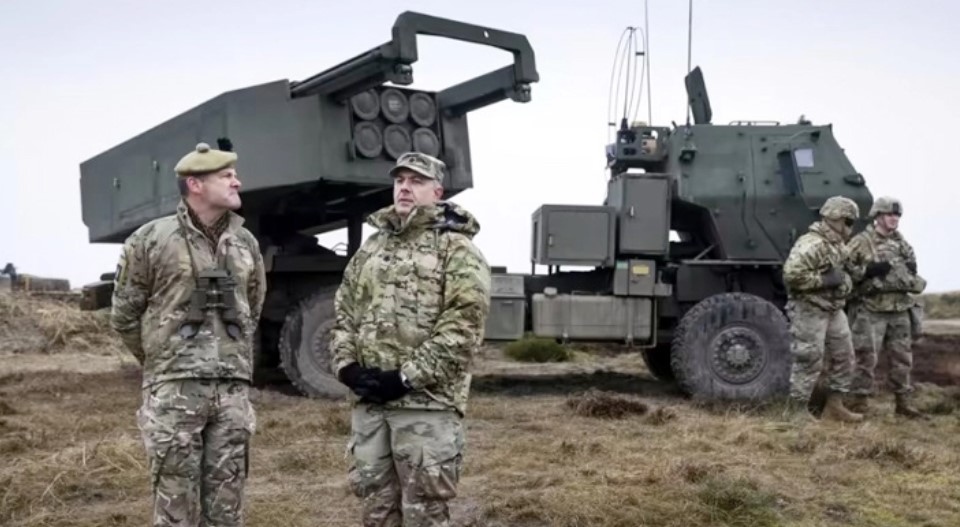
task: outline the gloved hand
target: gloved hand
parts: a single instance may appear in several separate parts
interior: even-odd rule
[[[840,270],[834,267],[821,275],[822,287],[825,288],[832,289],[841,286],[844,282],[844,275]]]
[[[395,400],[402,397],[412,390],[402,382],[399,370],[391,370],[380,372],[378,376],[378,387],[374,392],[377,397],[384,402]]]
[[[910,272],[911,273],[915,275],[917,272],[917,263],[914,261],[907,261],[905,265]]]
[[[377,400],[376,393],[379,388],[379,377],[382,373],[379,368],[365,368],[354,362],[341,369],[337,378],[357,395],[363,399],[371,400],[371,402],[383,402]]]
[[[883,278],[891,269],[891,263],[883,261],[879,262],[872,261],[867,264],[864,276],[866,280],[877,277]]]

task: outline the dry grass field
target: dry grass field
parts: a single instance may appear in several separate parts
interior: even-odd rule
[[[866,423],[855,426],[793,420],[774,408],[708,407],[691,403],[647,373],[638,354],[577,354],[573,362],[554,364],[520,364],[490,348],[480,362],[468,412],[466,465],[460,495],[454,502],[455,526],[583,527],[672,526],[960,526],[960,398],[960,341],[950,324],[940,324],[918,347],[916,355],[921,407],[933,414],[927,422],[893,418],[891,396],[886,393]],[[139,401],[139,371],[121,351],[101,315],[77,312],[73,305],[0,296],[0,526],[146,526],[149,506],[145,459],[133,416]],[[258,419],[247,494],[248,526],[358,526],[358,503],[346,490],[344,449],[349,431],[347,406],[339,403],[306,400],[278,386],[258,389],[255,396]]]

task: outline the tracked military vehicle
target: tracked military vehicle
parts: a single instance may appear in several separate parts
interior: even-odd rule
[[[789,380],[790,356],[781,268],[792,244],[816,218],[819,206],[831,195],[848,195],[865,211],[872,201],[871,193],[836,141],[830,125],[746,121],[715,125],[702,73],[697,67],[685,78],[693,122],[671,127],[622,122],[606,152],[609,174],[606,199],[601,204],[543,204],[531,216],[531,267],[546,266],[547,274],[494,272],[491,314],[484,333],[489,341],[505,342],[533,335],[568,342],[607,342],[642,351],[650,370],[662,379],[675,380],[689,395],[707,399],[763,399],[784,391]],[[257,372],[277,367],[308,396],[338,398],[347,391],[330,373],[328,342],[333,320],[333,296],[348,258],[359,248],[364,217],[391,202],[390,166],[401,152],[412,149],[440,156],[450,169],[446,198],[473,187],[466,113],[504,99],[527,103],[538,77],[532,48],[522,35],[409,12],[398,16],[391,41],[301,82],[283,80],[225,93],[81,164],[82,214],[93,242],[119,243],[140,224],[173,212],[179,198],[171,171],[177,159],[199,142],[230,144],[241,156],[243,215],[262,246],[268,273],[268,297],[259,330]],[[513,64],[435,93],[410,89],[418,34],[437,35],[510,50]],[[346,255],[318,245],[314,235],[345,227],[349,234]]]

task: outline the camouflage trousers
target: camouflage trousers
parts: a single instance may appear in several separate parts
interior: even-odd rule
[[[149,462],[153,503],[153,526],[243,526],[243,490],[248,471],[248,444],[256,426],[255,412],[249,400],[249,385],[242,380],[190,379],[164,382],[145,388],[142,406],[136,414]]]
[[[912,389],[910,378],[912,367],[912,350],[911,323],[909,313],[874,313],[861,308],[857,312],[852,326],[853,340],[856,359],[856,368],[851,390],[855,394],[869,395],[874,392],[875,382],[875,370],[880,352],[885,351],[889,358],[889,379],[895,393],[910,393]]]
[[[406,409],[390,409],[375,405],[357,404],[352,413],[352,435],[348,445],[348,453],[354,462],[348,473],[349,488],[362,500],[362,527],[447,527],[449,523],[448,501],[456,496],[461,471],[464,447],[464,435],[460,415],[453,411]]]
[[[844,393],[849,391],[853,371],[854,357],[851,333],[846,315],[842,309],[831,312],[825,311],[807,302],[801,301],[790,301],[786,307],[790,321],[791,351],[793,362],[790,383],[790,398],[805,402],[809,400],[821,374],[826,366],[827,386],[833,391]]]

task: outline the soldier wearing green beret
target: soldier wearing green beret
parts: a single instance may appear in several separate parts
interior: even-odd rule
[[[243,525],[243,490],[248,470],[249,442],[257,421],[249,397],[252,368],[253,339],[266,293],[265,269],[257,240],[243,225],[243,218],[233,212],[241,206],[235,153],[211,148],[203,142],[179,161],[174,169],[181,198],[175,214],[146,223],[132,234],[124,244],[115,279],[111,324],[142,366],[142,404],[136,414],[149,462],[154,508],[152,526],[211,525],[228,526]]]

